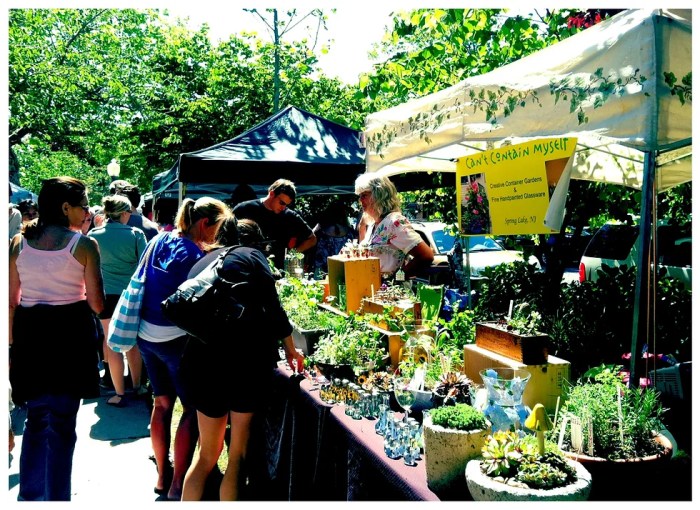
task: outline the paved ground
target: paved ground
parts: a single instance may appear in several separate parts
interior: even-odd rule
[[[148,429],[150,412],[145,401],[131,398],[125,407],[117,408],[107,405],[104,397],[92,400],[85,400],[78,413],[77,434],[78,438],[74,458],[72,490],[72,501],[102,506],[133,502],[145,503],[160,500],[153,490],[157,475],[155,464],[149,458],[152,452]],[[23,415],[20,409],[13,417],[14,429],[16,433],[16,446],[9,460],[9,501],[16,501],[18,492],[19,457],[21,449]]]

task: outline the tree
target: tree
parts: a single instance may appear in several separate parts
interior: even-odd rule
[[[364,74],[359,83],[363,94],[377,102],[379,109],[402,103],[407,100],[441,90],[466,78],[488,72],[542,48],[573,33],[566,25],[565,21],[568,11],[547,12],[540,16],[537,12],[531,17],[516,16],[510,17],[504,9],[419,9],[414,11],[397,13],[393,18],[393,29],[385,41],[375,46],[375,53],[386,57],[384,63],[378,66],[373,73]]]
[[[277,61],[283,104],[294,104],[336,121],[361,127],[369,102],[355,97],[355,89],[316,73],[316,58],[306,41],[267,43],[252,34],[234,35],[214,47],[208,38],[208,26],[192,32],[181,20],[172,23],[155,10],[65,9],[12,9],[10,17],[10,149],[22,170],[23,184],[36,193],[40,184],[38,177],[71,173],[72,163],[93,186],[92,200],[104,193],[108,182],[104,169],[113,156],[120,160],[123,178],[138,184],[143,190],[150,190],[153,174],[169,169],[180,153],[196,150],[238,135],[272,114],[274,69]]]
[[[63,151],[72,154],[88,165],[97,176],[114,155],[131,152],[132,148],[123,138],[124,129],[143,108],[142,100],[149,83],[147,78],[152,57],[161,41],[154,11],[99,9],[11,9],[10,14],[9,43],[10,150],[22,143],[27,143],[50,153]]]
[[[317,63],[314,51],[319,32],[322,28],[326,28],[326,18],[321,9],[314,9],[303,15],[299,16],[296,9],[286,11],[286,19],[280,21],[278,9],[266,9],[265,10],[272,19],[262,15],[258,9],[243,9],[246,11],[258,17],[264,24],[271,33],[273,40],[273,55],[274,59],[273,72],[273,113],[280,110],[281,80],[281,74],[283,69],[281,61],[282,45],[282,41],[283,37],[306,20],[307,21],[313,17],[316,21],[316,33],[313,46],[305,53],[306,61],[301,63],[307,67]]]

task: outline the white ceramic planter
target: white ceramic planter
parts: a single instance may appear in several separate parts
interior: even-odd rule
[[[467,463],[470,459],[480,456],[482,448],[491,430],[490,423],[485,430],[465,431],[449,429],[433,424],[430,416],[426,415],[423,424],[423,428],[425,451],[425,462],[428,486],[433,490],[443,490],[448,488],[462,477]]]
[[[568,461],[576,467],[577,481],[567,486],[554,489],[527,489],[511,486],[497,481],[483,473],[480,468],[481,459],[474,459],[467,463],[465,474],[469,491],[475,501],[584,501],[588,499],[591,488],[591,475],[579,462]]]

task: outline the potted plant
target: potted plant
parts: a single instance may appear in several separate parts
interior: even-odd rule
[[[345,317],[319,308],[318,305],[323,301],[324,287],[321,281],[301,279],[289,276],[278,281],[277,286],[280,301],[288,317],[294,328],[292,334],[296,348],[301,348],[306,356],[313,354],[316,345],[321,336],[332,328],[339,321],[344,321]]]
[[[527,303],[519,303],[507,318],[502,318],[494,322],[477,322],[476,327],[476,345],[495,352],[507,357],[521,362],[526,365],[537,365],[546,364],[548,359],[549,336],[539,330],[542,318],[540,313],[535,310]]]
[[[465,472],[468,488],[475,501],[578,501],[588,499],[591,487],[591,475],[581,464],[566,458],[555,444],[545,441],[544,435],[552,425],[543,406],[537,403],[525,425],[530,429],[536,431],[536,435],[521,435],[512,431],[498,431],[488,437],[482,449],[482,458],[473,460],[468,463]]]
[[[667,467],[672,454],[672,442],[660,431],[665,430],[661,418],[664,412],[658,391],[653,388],[629,388],[624,384],[620,366],[602,366],[590,370],[568,389],[561,411],[562,419],[556,435],[562,437],[561,446],[567,456],[584,464],[595,479],[594,493],[606,499],[630,498],[630,494],[620,489],[644,479],[650,479]]]
[[[416,400],[412,407],[412,411],[419,411],[444,404],[445,393],[442,400],[438,397],[434,397],[433,392],[438,387],[442,378],[444,384],[442,390],[448,393],[452,388],[452,378],[445,375],[449,373],[461,374],[463,359],[463,355],[459,350],[445,347],[442,351],[430,335],[416,335],[407,340],[401,352],[398,372],[415,380],[411,387],[415,387]],[[469,391],[469,387],[463,387],[464,380],[458,377],[454,384],[459,385],[459,390]],[[459,400],[466,402],[460,391]],[[457,400],[458,395],[454,394],[455,399]]]
[[[361,373],[370,370],[376,370],[386,365],[389,359],[385,338],[382,334],[351,313],[345,320],[335,323],[332,329],[321,337],[317,343],[315,352],[308,358],[309,366],[315,365],[326,378],[338,377],[353,379]]]
[[[462,478],[466,464],[469,460],[479,455],[490,431],[490,424],[483,414],[471,406],[465,403],[431,409],[424,413],[423,429],[425,454],[425,462],[428,485],[432,490],[444,490],[449,488]]]
[[[463,404],[474,405],[474,399],[475,388],[473,383],[467,376],[460,372],[456,371],[444,371],[441,375],[433,390],[432,399],[433,407],[448,406],[453,406],[459,403]]]

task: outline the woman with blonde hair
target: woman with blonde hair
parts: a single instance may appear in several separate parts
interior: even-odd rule
[[[380,270],[384,278],[391,278],[403,271],[405,277],[416,276],[430,265],[434,257],[432,249],[413,228],[400,209],[401,202],[394,184],[387,177],[364,173],[355,180],[355,190],[363,210],[363,221],[367,224],[358,230],[365,235],[358,240],[363,244],[369,245],[371,252],[380,259]]]
[[[127,286],[138,265],[139,260],[145,249],[146,243],[145,235],[140,229],[127,225],[131,212],[131,204],[127,197],[117,195],[109,195],[102,200],[106,222],[102,227],[93,228],[88,235],[97,241],[100,251],[106,298],[105,308],[99,316],[104,332],[108,331],[110,321],[121,294]],[[104,359],[108,363],[115,394],[106,401],[107,404],[118,407],[125,405],[124,354],[115,352],[108,347],[105,339],[102,346]],[[140,385],[142,361],[138,347],[134,346],[126,354],[133,388],[137,393]]]
[[[172,294],[181,283],[185,281],[192,266],[214,245],[217,232],[222,222],[233,214],[224,202],[208,197],[204,197],[197,200],[185,199],[179,209],[175,221],[176,230],[161,233],[152,239],[153,249],[146,263],[145,290],[137,343],[145,364],[154,395],[154,402],[150,423],[150,431],[158,472],[158,479],[154,489],[158,494],[165,495],[171,500],[180,500],[184,476],[193,456],[198,434],[197,430],[196,413],[187,400],[178,371],[180,361],[187,339],[186,333],[163,316],[160,303]],[[176,398],[180,399],[183,411],[175,436],[173,462],[172,468],[169,462],[171,420]]]
[[[245,317],[236,323],[236,327],[222,328],[215,335],[216,341],[205,342],[191,336],[183,354],[181,370],[189,400],[196,410],[200,436],[199,449],[185,477],[182,496],[182,501],[197,501],[202,498],[208,476],[216,465],[222,451],[227,426],[230,422],[230,436],[227,465],[219,489],[219,500],[224,501],[239,500],[247,472],[248,445],[254,415],[265,409],[272,391],[273,371],[278,359],[277,346],[281,339],[287,361],[303,372],[304,356],[296,351],[291,335],[292,327],[279,301],[273,276],[265,256],[255,245],[263,239],[259,227],[252,220],[232,220],[227,223],[228,234],[220,240],[227,245],[236,247],[225,252],[218,274],[222,280],[246,286]],[[231,360],[246,359],[231,371]],[[254,381],[255,391],[250,391],[250,382]]]
[[[96,323],[94,314],[103,311],[105,297],[100,269],[100,256],[97,243],[78,231],[88,213],[88,199],[86,185],[73,177],[56,177],[44,181],[38,199],[40,216],[26,224],[24,232],[15,236],[10,243],[9,268],[9,317],[10,379],[14,404],[26,406],[27,411],[21,448],[18,501],[70,501],[73,456],[76,442],[76,421],[82,398],[95,398],[99,396],[99,382]]]

